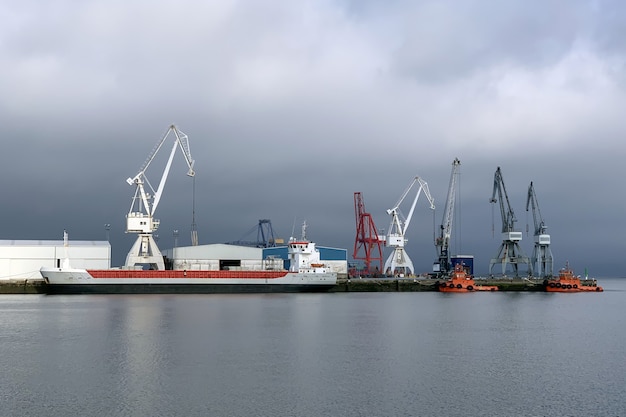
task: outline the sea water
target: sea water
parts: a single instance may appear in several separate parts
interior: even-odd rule
[[[626,279],[602,279],[605,292],[572,294],[499,292],[459,294],[425,293],[357,293],[230,295],[96,295],[84,296],[0,295],[0,416],[477,416],[626,416]]]

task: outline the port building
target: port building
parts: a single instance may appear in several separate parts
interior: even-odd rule
[[[176,269],[199,270],[246,270],[289,269],[288,246],[282,246],[263,248],[225,244],[208,244],[195,246],[178,247],[161,251],[166,259],[166,267]],[[320,260],[326,264],[332,271],[341,274],[347,274],[347,249],[315,246],[320,254]]]
[[[65,249],[63,240],[0,240],[0,280],[42,279],[39,270],[42,266],[60,267],[65,255]],[[89,269],[109,269],[111,262],[111,247],[109,241],[73,241],[67,249],[73,267]]]
[[[179,247],[162,251],[167,268],[195,270],[246,270],[289,269],[288,247],[284,246],[261,248],[228,244],[208,244],[195,246]],[[64,240],[0,240],[0,280],[42,279],[38,270],[42,267],[60,267],[65,256]],[[67,249],[72,267],[88,269],[111,269],[111,244],[107,241],[88,241],[72,240]],[[347,249],[318,247],[321,260],[334,272],[347,275]]]

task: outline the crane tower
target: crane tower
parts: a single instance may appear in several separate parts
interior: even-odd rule
[[[529,259],[523,253],[519,243],[522,239],[522,232],[515,231],[515,223],[517,220],[511,207],[502,176],[500,167],[498,167],[494,176],[494,184],[492,197],[489,202],[493,204],[499,201],[502,221],[502,243],[496,257],[491,259],[489,267],[489,272],[491,276],[494,264],[502,264],[502,274],[505,274],[507,265],[510,264],[514,271],[515,276],[519,276],[519,264],[528,264],[529,274],[532,275],[532,265]]]
[[[192,177],[196,174],[193,169],[194,162],[191,156],[188,137],[175,126],[171,125],[164,136],[157,143],[148,156],[137,175],[126,180],[127,184],[136,186],[129,212],[126,217],[127,221],[126,233],[137,233],[138,237],[128,254],[126,260],[126,267],[133,267],[138,264],[149,265],[150,269],[165,269],[163,257],[153,237],[153,232],[157,230],[160,224],[159,220],[153,217],[160,201],[162,194],[176,150],[180,147],[188,167],[187,175]],[[155,191],[146,176],[146,171],[172,132],[174,138],[173,145],[158,187]]]
[[[353,260],[365,260],[365,274],[374,274],[382,272],[382,261],[383,257],[381,243],[382,239],[379,236],[371,214],[365,211],[364,201],[361,192],[355,192],[354,197],[356,224],[356,235],[353,256]],[[372,263],[378,261],[378,266],[372,271]],[[364,254],[360,255],[362,247]]]
[[[531,257],[531,261],[534,273],[538,278],[551,277],[553,274],[553,256],[550,247],[550,235],[546,233],[547,227],[542,218],[534,188],[532,181],[529,186],[526,209],[527,212],[531,206],[532,210],[534,223],[534,246],[533,253]]]
[[[386,239],[386,245],[392,247],[393,251],[386,260],[384,268],[386,273],[388,271],[393,274],[414,274],[414,267],[412,262],[404,248],[407,241],[406,237],[406,233],[415,209],[416,204],[421,193],[423,191],[430,203],[430,209],[435,210],[434,201],[429,190],[427,183],[419,177],[415,177],[411,182],[393,208],[386,210],[391,217],[391,222]],[[416,184],[420,184],[418,188],[409,212],[408,216],[405,218],[400,210],[400,206],[411,190]]]
[[[435,240],[435,244],[438,254],[438,259],[433,266],[433,272],[442,275],[446,275],[451,271],[449,247],[453,220],[456,194],[460,163],[459,159],[456,157],[452,164],[452,169],[442,223],[440,226],[440,234]]]

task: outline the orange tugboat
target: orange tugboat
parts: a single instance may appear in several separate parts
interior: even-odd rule
[[[453,292],[457,293],[462,292],[487,291],[497,291],[499,287],[495,286],[477,285],[472,277],[465,269],[462,264],[456,264],[450,279],[439,284],[439,292]]]
[[[596,279],[590,280],[590,284],[582,284],[580,278],[574,275],[572,270],[567,263],[566,267],[561,269],[557,279],[548,280],[544,281],[546,290],[548,292],[602,292],[603,290],[602,286],[597,286]]]

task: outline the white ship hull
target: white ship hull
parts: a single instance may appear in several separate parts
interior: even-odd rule
[[[141,270],[90,270],[71,268],[49,268],[43,267],[40,271],[51,293],[216,293],[319,292],[328,290],[336,284],[337,277],[336,273],[314,273],[279,271],[192,271],[170,270],[149,271]]]

